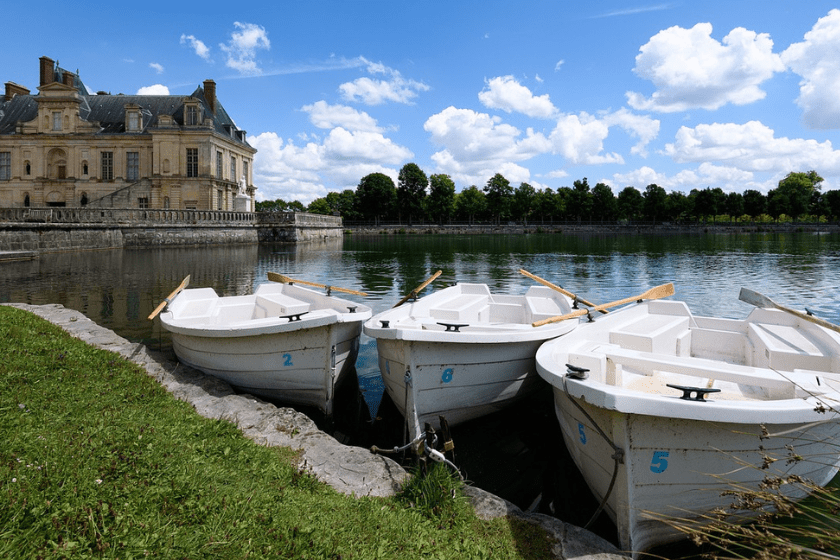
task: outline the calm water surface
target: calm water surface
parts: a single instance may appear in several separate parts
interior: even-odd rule
[[[439,269],[444,273],[425,293],[460,282],[487,283],[494,292],[520,293],[535,283],[518,272],[521,267],[593,302],[602,303],[639,294],[656,285],[673,281],[676,292],[674,298],[686,301],[695,314],[737,318],[745,316],[752,308],[737,299],[742,285],[765,294],[778,303],[798,310],[806,307],[824,319],[840,323],[840,235],[803,233],[732,235],[579,235],[540,234],[503,236],[411,235],[351,236],[322,243],[104,251],[42,255],[39,260],[0,264],[0,301],[39,304],[57,303],[77,310],[128,339],[171,352],[166,332],[145,317],[189,274],[191,287],[212,287],[221,295],[245,295],[267,279],[267,271],[281,272],[294,278],[365,291],[370,295],[363,300],[377,312],[385,310]],[[455,440],[469,476],[481,486],[527,508],[541,489],[522,488],[521,480],[546,481],[542,493],[568,491],[565,478],[551,475],[553,458],[527,451],[551,447],[546,430],[533,430],[536,421],[550,427],[552,420],[549,404],[537,413],[532,407],[475,426]],[[356,370],[360,379],[378,376],[375,343],[364,335]],[[494,471],[487,458],[487,453],[506,456],[504,469]],[[470,456],[481,456],[481,462],[470,464]],[[582,524],[587,519],[564,519]]]

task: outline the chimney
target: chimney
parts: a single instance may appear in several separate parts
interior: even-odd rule
[[[45,56],[40,57],[40,86],[42,86],[54,82],[54,66],[55,62],[51,59]]]
[[[72,87],[74,84],[74,80],[75,76],[72,73],[65,71],[63,75],[63,84]]]
[[[216,111],[216,84],[212,79],[208,79],[203,82],[204,86],[205,99],[210,109],[211,113],[215,115]]]
[[[13,82],[5,82],[5,94],[4,101],[10,101],[14,96],[19,95],[30,95],[30,90]]]

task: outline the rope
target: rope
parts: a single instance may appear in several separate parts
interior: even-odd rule
[[[608,489],[595,512],[583,528],[586,529],[594,522],[603,510],[610,495],[614,487],[618,472],[619,464],[623,464],[624,460],[624,450],[617,446],[598,425],[592,417],[587,412],[569,393],[566,382],[566,377],[563,377],[563,387],[567,397],[582,413],[589,421],[594,426],[596,430],[613,449],[614,468],[611,480]]]

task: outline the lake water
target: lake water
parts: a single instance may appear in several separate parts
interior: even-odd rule
[[[672,235],[579,235],[541,234],[519,235],[405,235],[351,236],[322,243],[100,251],[43,255],[37,260],[0,264],[0,302],[39,304],[58,303],[77,310],[128,339],[171,353],[171,346],[159,323],[145,318],[188,274],[191,287],[212,287],[221,295],[248,295],[272,271],[305,280],[368,292],[364,301],[378,312],[389,308],[438,269],[444,272],[424,293],[460,282],[487,283],[493,292],[522,293],[535,282],[519,273],[521,267],[593,302],[602,303],[639,294],[656,285],[673,281],[677,298],[686,302],[695,314],[737,318],[745,316],[752,308],[737,299],[742,285],[764,294],[778,303],[796,309],[807,308],[827,321],[840,322],[840,234],[762,233],[733,235],[704,233]],[[592,510],[575,477],[563,474],[556,448],[559,441],[549,392],[523,407],[455,429],[456,460],[475,484],[526,508],[534,504],[576,524],[584,524]],[[389,447],[401,443],[387,425],[401,424],[383,402],[381,411],[369,390],[367,403],[384,418],[373,426],[357,411],[353,426],[335,426],[353,437],[356,444]],[[378,373],[375,343],[364,335],[356,368],[363,387],[373,386]]]

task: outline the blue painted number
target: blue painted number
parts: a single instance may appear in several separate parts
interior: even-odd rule
[[[291,354],[286,353],[288,354],[283,354],[284,361],[283,364],[286,367],[291,366],[293,365],[292,361],[292,357]]]
[[[582,423],[578,423],[579,438],[581,443],[585,445],[587,441],[584,425]]]
[[[443,371],[442,378],[441,378],[443,383],[448,383],[452,381],[453,377],[453,370],[452,368],[448,368]]]
[[[669,452],[665,451],[655,451],[653,454],[650,470],[655,473],[662,473],[667,469],[668,465],[668,460]]]

